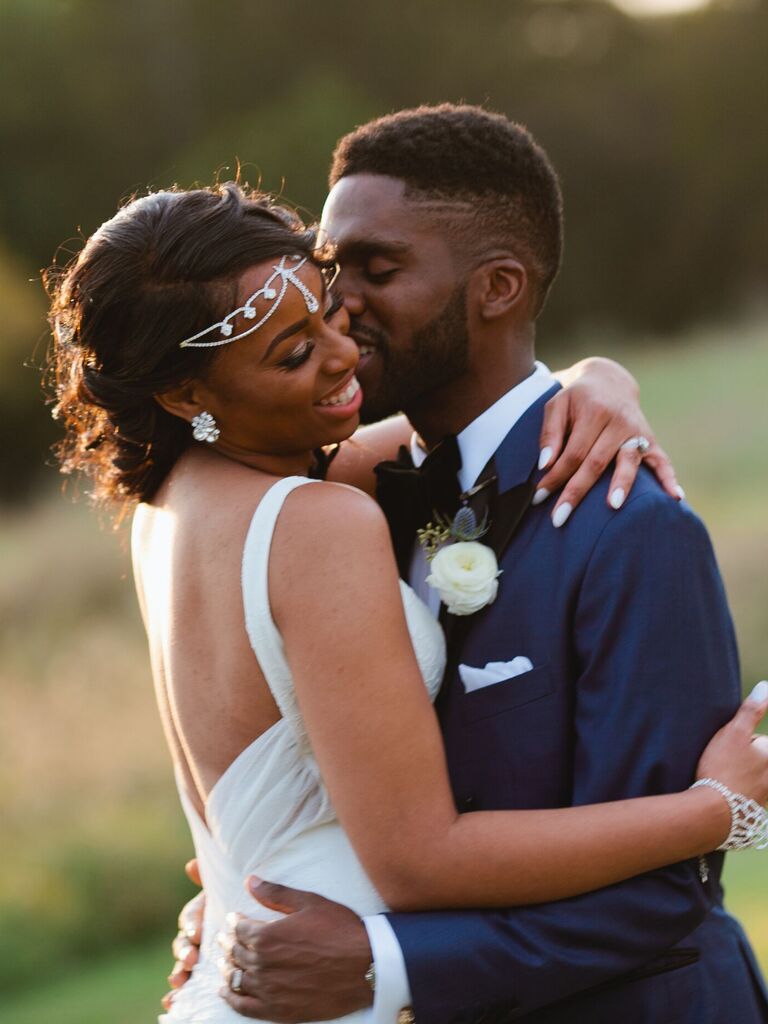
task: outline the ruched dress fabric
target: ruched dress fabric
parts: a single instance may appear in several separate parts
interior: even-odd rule
[[[245,544],[242,563],[242,588],[245,626],[250,644],[283,717],[236,756],[210,792],[206,804],[206,826],[178,780],[181,801],[190,826],[206,894],[206,906],[200,959],[189,982],[177,993],[170,1011],[159,1018],[160,1024],[234,1024],[246,1020],[230,1008],[218,994],[223,982],[216,962],[223,955],[215,937],[226,928],[226,915],[233,910],[264,921],[280,917],[249,898],[243,881],[252,873],[271,881],[315,892],[348,906],[362,916],[387,909],[370,882],[337,818],[312,752],[297,702],[281,636],[271,616],[268,588],[269,553],[275,524],[286,498],[296,487],[314,482],[302,477],[287,477],[269,488],[253,515]],[[405,614],[419,667],[432,700],[438,692],[445,667],[445,640],[441,629],[431,612],[405,583],[400,582]],[[369,1009],[341,1018],[347,1024],[362,1024],[370,1018]],[[376,729],[376,707],[370,707],[371,729]]]

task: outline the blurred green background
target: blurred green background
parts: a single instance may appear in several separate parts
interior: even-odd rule
[[[351,0],[287,0],[275,5],[255,0],[135,0],[129,5],[93,0],[0,0],[0,398],[4,441],[0,450],[0,1016],[8,1024],[129,1024],[153,1018],[170,961],[167,950],[177,909],[190,892],[180,870],[191,849],[172,786],[171,769],[155,714],[144,641],[132,589],[126,537],[99,523],[86,506],[63,500],[47,449],[56,435],[41,396],[38,371],[47,343],[40,269],[75,252],[83,239],[134,190],[230,177],[241,163],[244,177],[281,193],[312,217],[321,209],[330,152],[338,136],[363,120],[396,108],[444,100],[482,102],[528,124],[550,153],[562,176],[567,216],[566,262],[540,328],[540,352],[554,365],[596,352],[622,359],[640,379],[646,410],[675,463],[690,500],[711,527],[732,603],[742,650],[745,687],[768,673],[768,163],[768,4],[762,0],[624,0],[623,8],[600,0],[395,0],[367,7]],[[768,855],[731,856],[727,890],[768,972]],[[675,3],[690,11],[649,18],[650,10]]]

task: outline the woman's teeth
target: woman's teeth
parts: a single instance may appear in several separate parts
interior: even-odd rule
[[[359,349],[360,357],[371,355],[375,350],[373,346],[365,345],[358,345]]]
[[[340,393],[328,399],[320,401],[318,404],[324,406],[346,405],[352,401],[360,389],[360,385],[354,376],[345,389]]]

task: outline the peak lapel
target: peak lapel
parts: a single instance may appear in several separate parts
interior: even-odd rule
[[[499,562],[528,508],[535,489],[534,478],[538,463],[540,434],[545,404],[561,389],[557,383],[532,405],[509,432],[478,480],[491,479],[491,483],[470,500],[470,504],[480,519],[487,508],[490,529],[482,541],[493,549]],[[448,666],[452,666],[458,657],[462,645],[475,616],[456,616],[448,614],[443,606],[440,617],[445,630],[448,647]]]

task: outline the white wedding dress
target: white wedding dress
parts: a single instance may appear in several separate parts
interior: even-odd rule
[[[315,892],[350,907],[362,916],[387,909],[368,878],[338,821],[313,755],[296,698],[280,635],[271,616],[268,591],[268,561],[273,530],[286,496],[298,486],[313,482],[301,477],[287,477],[271,487],[256,509],[246,539],[242,563],[242,585],[245,626],[253,650],[283,717],[242,751],[217,781],[206,800],[207,827],[178,783],[181,799],[192,834],[207,898],[200,959],[189,981],[178,993],[169,1012],[159,1018],[162,1023],[243,1024],[244,1020],[217,995],[223,981],[216,962],[223,954],[216,941],[217,933],[226,929],[225,915],[233,910],[264,921],[280,917],[252,900],[244,890],[244,880],[252,873],[264,879]],[[426,606],[405,583],[401,583],[406,618],[420,669],[432,698],[437,694],[445,666],[445,643],[442,630]],[[367,1009],[343,1018],[345,1024],[362,1024],[370,1015]],[[371,707],[371,728],[376,729],[376,709]]]

